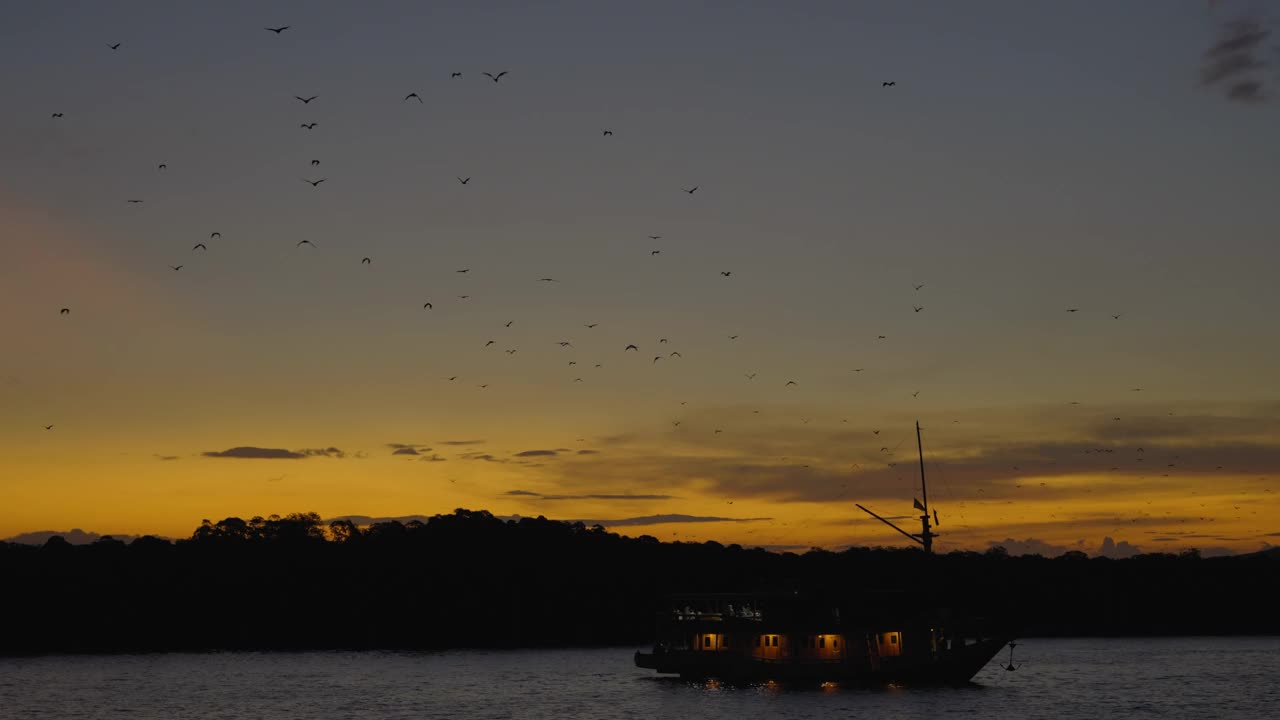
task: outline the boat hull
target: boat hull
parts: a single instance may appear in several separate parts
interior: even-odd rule
[[[898,684],[923,685],[962,685],[968,683],[1005,645],[1012,637],[995,637],[952,650],[936,658],[915,662],[892,662],[887,659],[876,667],[860,666],[841,661],[767,660],[730,653],[713,653],[692,651],[636,652],[634,661],[638,667],[654,670],[659,673],[679,675],[682,679],[696,681],[713,679],[730,684],[753,684],[773,681],[788,684],[819,684],[829,682],[848,685],[875,685]]]

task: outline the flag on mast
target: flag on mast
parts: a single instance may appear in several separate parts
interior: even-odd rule
[[[913,498],[913,507],[918,510],[925,511],[925,507],[922,505],[918,499]]]

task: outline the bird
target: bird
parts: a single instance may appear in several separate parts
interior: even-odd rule
[[[423,304],[423,309],[432,309],[433,307],[432,303],[428,302]]]
[[[53,118],[61,118],[65,115],[64,114],[60,112],[55,112],[51,114],[52,119]]]
[[[598,323],[591,323],[583,325],[587,328],[590,329],[597,327]]]
[[[310,246],[315,247],[314,243],[306,239],[300,241],[294,246],[297,247],[305,244]]]
[[[460,184],[465,185],[469,183],[471,179],[471,177],[466,177],[465,179],[460,177],[456,177],[460,183]]]
[[[716,428],[718,429],[714,429],[713,434],[718,434],[722,433],[722,429]],[[731,503],[732,505],[732,501],[728,501]]]
[[[675,427],[679,427],[681,423],[681,421],[673,421],[672,424]]]
[[[514,355],[517,351],[516,349],[510,349],[503,351],[510,355]]]
[[[882,87],[889,87],[896,86],[896,81],[886,81],[882,82]]]
[[[158,171],[163,171],[167,170],[167,164],[162,163],[157,166]]]
[[[744,374],[747,379],[752,380],[757,376],[757,373],[753,373]]]
[[[449,381],[454,381],[456,380],[458,376],[452,376],[446,379]]]
[[[219,238],[223,237],[221,233],[215,231],[210,234],[210,239]]]
[[[487,347],[493,345],[497,341],[491,340],[490,340],[485,343],[484,347]]]
[[[424,103],[423,102],[420,96],[415,92],[412,92],[406,95],[402,101],[403,102],[407,101],[411,98],[417,99],[420,104]]]
[[[562,347],[572,347],[572,345],[570,341],[559,341],[558,344]]]
[[[457,78],[462,77],[463,74],[460,72],[452,72],[451,74],[451,78]]]
[[[559,280],[547,277],[539,278],[539,282],[559,282]]]
[[[691,188],[684,188],[682,187],[681,189],[688,194],[692,195],[699,187],[700,186],[695,186]]]
[[[118,49],[121,45],[122,44],[118,42],[113,44],[109,44],[108,47],[114,51],[114,50],[118,50]]]
[[[308,104],[319,97],[314,95],[306,98],[299,96],[293,96],[304,104]]]
[[[865,370],[865,368],[855,368],[854,367],[853,372],[861,372]]]
[[[459,295],[458,298],[464,300],[469,299],[471,295]]]
[[[678,351],[674,351],[669,354],[669,357],[681,357],[682,359],[682,356]]]
[[[197,243],[192,249],[193,251],[198,250],[207,250],[207,246],[203,243]]]
[[[513,323],[515,321],[509,321],[503,326],[509,328]]]
[[[663,236],[659,236],[651,235],[646,237],[651,240],[655,240],[662,239]]]
[[[574,379],[574,382],[580,382],[584,381],[579,377]]]
[[[603,130],[602,136],[612,136],[613,134],[614,133],[610,130],[607,129]]]
[[[634,350],[638,351],[638,347],[637,346],[633,344],[629,344],[624,348],[624,352],[630,350]]]
[[[739,335],[732,335],[727,337],[732,341],[736,341],[739,337]]]
[[[878,334],[877,339],[884,340],[882,339],[887,339],[887,336],[883,335],[879,335]]]
[[[880,430],[872,430],[873,434],[878,436],[880,434]]]
[[[1065,310],[1067,311],[1065,312],[1071,313],[1075,313],[1079,311],[1079,308],[1069,308]]]
[[[914,284],[913,286],[915,290],[915,291],[919,291],[921,289],[926,285],[924,284]]]
[[[270,31],[278,35],[291,27],[292,26],[282,26],[277,28],[267,27],[263,29]]]
[[[59,314],[62,315],[67,315],[70,313],[70,309],[65,307],[64,307],[60,309]]]
[[[319,124],[315,122],[308,123],[301,123],[299,127],[311,130]]]
[[[911,394],[913,398],[918,397],[920,391],[915,391]]]
[[[363,257],[361,261],[361,264],[371,264],[371,258],[369,257]]]
[[[309,179],[303,178],[304,182],[306,182],[312,185],[312,187],[316,187],[327,180],[327,178],[322,178],[318,180],[313,180],[315,181]]]
[[[465,269],[461,269],[454,271],[457,273],[462,273],[464,274],[469,272],[471,268],[463,268]]]
[[[310,161],[310,165],[314,167],[320,165],[320,161],[318,159],[314,159]]]
[[[923,306],[917,306],[913,305],[913,308],[914,312],[918,313],[924,309]]]
[[[797,385],[799,384],[794,381],[787,381],[789,382],[785,383],[784,387]]]
[[[481,384],[477,386],[477,387],[481,389],[484,389],[488,387],[488,384]]]
[[[568,364],[569,366],[573,366],[577,364],[577,362],[575,361],[569,361]]]
[[[720,274],[725,277],[730,277],[732,271],[720,271]]]
[[[169,266],[174,272],[179,271],[185,266],[181,265],[176,265],[178,266]]]
[[[130,204],[140,204],[144,202],[143,200],[139,199],[130,199],[126,201],[126,202]]]
[[[502,71],[495,75],[488,72],[483,72],[482,74],[490,78],[494,83],[498,83],[501,78],[509,72],[507,71]]]
[[[660,254],[662,252],[659,250],[652,250],[650,254],[651,254],[651,256]]]
[[[1119,313],[1121,314],[1115,314],[1111,315],[1112,318],[1116,320],[1120,319],[1123,315],[1123,313]]]
[[[44,429],[48,430],[47,431],[52,429],[55,426],[51,424],[52,425],[48,425],[44,426]]]

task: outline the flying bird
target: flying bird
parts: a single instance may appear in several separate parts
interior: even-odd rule
[[[515,321],[508,321],[505,325],[505,327],[509,328],[513,323]]]
[[[144,202],[143,200],[139,199],[130,199],[126,201],[126,202],[130,204],[140,204]]]
[[[739,337],[739,335],[732,335],[727,337],[732,341],[736,341]]]
[[[514,355],[517,351],[517,349],[510,349],[503,351],[510,355]]]
[[[659,250],[652,250],[651,252],[651,256],[660,254],[661,251]]]
[[[458,298],[464,300],[469,299],[470,296],[468,295],[459,295]]]
[[[746,379],[752,380],[756,377],[757,373],[752,372],[754,373],[745,374]]]
[[[203,243],[197,243],[192,249],[193,251],[198,250],[207,250],[207,246]]]
[[[915,391],[911,394],[913,398],[918,397],[920,391]]]
[[[361,264],[371,264],[371,258],[369,257],[365,257],[361,259]]]
[[[887,336],[883,335],[879,335],[878,334],[877,339],[884,340],[882,339],[887,339]]]
[[[653,240],[657,240],[662,238],[664,236],[654,236],[650,235],[652,236],[648,236],[648,239]]]
[[[493,82],[498,83],[501,77],[509,73],[507,71],[503,71],[495,75],[488,72],[483,72],[482,74],[490,78]]]
[[[304,182],[309,183],[312,187],[316,187],[327,180],[327,178],[322,178],[318,180],[313,180],[315,181],[309,179],[303,178]]]
[[[304,104],[308,104],[319,97],[314,95],[306,98],[299,96],[293,96]]]
[[[320,161],[318,159],[314,159],[310,161],[311,166],[315,167],[316,166],[320,165]]]
[[[65,307],[60,309],[59,314],[62,315],[66,315],[70,313],[70,312],[69,308],[65,308]]]
[[[1074,313],[1079,311],[1079,308],[1069,308],[1065,310],[1069,313]]]
[[[423,304],[423,309],[432,309],[433,307],[432,303],[428,302]]]
[[[674,351],[669,354],[669,357],[681,357],[682,359],[682,356],[678,351]]]
[[[788,386],[799,385],[794,381],[787,381],[789,382],[785,383],[784,387]]]
[[[571,342],[569,341],[559,341],[558,344],[562,347],[572,347]]]
[[[917,306],[913,305],[913,308],[914,312],[918,313],[924,309],[924,307],[922,306]]]
[[[1111,315],[1112,318],[1116,320],[1120,319],[1123,315],[1123,313],[1119,313],[1121,314],[1115,314]]]
[[[291,27],[292,26],[282,26],[277,28],[267,27],[263,29],[270,31],[278,35]]]
[[[559,282],[558,280],[551,278],[541,278],[540,277],[539,282]]]
[[[730,277],[732,271],[721,271],[720,274],[725,277]]]
[[[456,177],[460,183],[461,184],[465,185],[469,183],[471,179],[471,177],[466,177],[465,179],[460,177]]]
[[[497,341],[490,340],[485,343],[484,347],[487,347],[493,345]]]
[[[630,350],[634,350],[638,351],[638,347],[637,346],[633,344],[629,344],[624,348],[624,352]]]
[[[402,102],[408,101],[410,98],[417,99],[420,104],[424,103],[423,102],[420,96],[415,92],[412,92],[405,96]]]
[[[865,370],[865,368],[856,368],[852,370],[855,372],[861,372]]]
[[[896,86],[896,81],[886,81],[882,82],[882,87],[889,87]]]
[[[699,187],[700,186],[695,186],[687,189],[682,187],[681,189],[688,194],[692,195]]]
[[[315,121],[310,123],[306,123],[300,124],[300,127],[310,130],[319,125]]]
[[[212,232],[210,235],[210,239],[219,238],[223,235],[219,232]]]
[[[605,136],[612,136],[613,134],[612,130],[604,129],[602,135]]]
[[[468,268],[464,268],[466,269],[461,269],[454,271],[457,273],[467,273],[471,270]]]
[[[300,241],[294,246],[297,247],[305,244],[310,246],[315,247],[314,243],[306,239]]]
[[[179,271],[185,266],[181,265],[176,265],[178,266],[169,266],[174,272]]]
[[[64,114],[60,112],[55,112],[51,114],[52,119],[53,118],[61,118],[65,115]]]
[[[162,163],[157,166],[158,171],[163,171],[167,170],[167,164]]]
[[[918,285],[913,285],[914,289],[918,291],[923,288],[926,284],[916,284]]]
[[[451,74],[451,78],[457,78],[462,77],[463,74],[460,72],[452,72]]]
[[[598,323],[591,323],[589,324],[585,324],[584,326],[589,329],[596,327],[597,327]]]
[[[108,47],[114,51],[114,50],[118,50],[118,49],[121,45],[122,44],[118,42],[113,44],[108,45]]]

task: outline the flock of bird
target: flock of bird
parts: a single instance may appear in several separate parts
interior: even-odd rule
[[[927,306],[917,299],[924,296],[925,283],[912,283],[909,295],[918,301],[910,303],[913,314],[923,313]],[[667,348],[651,356],[650,366],[683,358],[681,351]],[[201,254],[210,252],[210,245],[222,239],[222,233],[215,231],[209,234],[207,239],[192,246],[189,252]],[[508,70],[493,72],[486,71],[479,74],[497,86],[511,74]],[[643,342],[624,343],[617,351],[622,354],[632,353],[648,355],[642,351]],[[291,96],[304,107],[310,108],[322,96],[314,94]],[[890,460],[896,449],[882,444],[879,451],[887,467],[893,468],[897,464]],[[294,244],[297,251],[318,251],[318,245],[310,239],[300,239]],[[306,183],[317,190],[330,179],[326,176],[300,178]],[[692,198],[700,190],[700,184],[672,187]],[[435,311],[439,298],[424,298],[420,309],[427,313]],[[424,102],[418,92],[412,91],[402,96],[400,103]],[[797,388],[801,382],[792,378],[776,378],[782,388]],[[277,37],[292,29],[289,24],[263,29]],[[717,270],[721,282],[734,282],[734,273],[732,269]],[[310,131],[319,127],[319,121],[310,120],[299,124],[300,129]],[[471,188],[471,176],[454,176],[459,186]],[[371,254],[359,257],[359,266],[372,266],[375,259]],[[571,340],[553,340],[559,347],[567,349],[575,347]],[[187,264],[181,262],[167,265],[172,272],[180,272]],[[541,277],[536,282],[552,284],[561,283],[559,278]],[[133,205],[142,205],[145,198],[129,197],[124,202]],[[452,71],[449,75],[450,81],[464,79],[464,72]],[[1124,312],[1112,312],[1107,315],[1114,321],[1119,321],[1126,316]],[[72,314],[72,307],[60,307],[57,314],[65,317]],[[720,436],[725,430],[720,427],[707,427],[712,436]],[[758,372],[748,372],[743,374],[748,382],[756,382]],[[880,86],[885,89],[897,87],[894,80],[884,80]],[[124,43],[116,42],[106,45],[113,52],[119,51]],[[605,128],[600,131],[603,138],[614,137],[613,129]],[[58,111],[51,114],[53,121],[65,119],[65,112]],[[499,344],[496,339],[488,339],[482,346],[486,349]],[[664,237],[659,234],[646,235],[649,241],[656,243]],[[662,249],[650,247],[647,251],[650,256],[661,255]],[[458,382],[462,376],[450,375],[442,379],[446,382]],[[1073,314],[1082,312],[1081,307],[1066,307],[1065,312]],[[321,167],[321,159],[312,159],[309,164],[312,169]],[[482,390],[490,387],[490,382],[476,382],[475,387]],[[468,267],[456,269],[457,275],[467,275],[472,269]],[[158,173],[167,171],[168,164],[161,163],[155,166]],[[878,445],[879,428],[872,431],[872,441]],[[507,355],[516,355],[518,348],[502,348]],[[668,338],[658,338],[656,345],[668,346]],[[457,301],[467,301],[472,295],[457,294]],[[597,328],[598,323],[583,323],[586,330]],[[674,428],[682,427],[682,419],[670,421]],[[725,335],[730,342],[737,341],[741,335]],[[887,341],[888,335],[880,334],[875,337],[876,341]],[[578,360],[568,360],[568,367],[578,366]],[[573,377],[574,384],[584,382],[584,377]],[[911,391],[911,398],[918,398],[920,390]],[[866,368],[850,368],[855,373],[862,373]],[[602,368],[603,362],[592,362],[595,368]],[[1111,453],[1114,449],[1100,449],[1099,453]],[[49,423],[43,429],[51,431],[55,426]],[[515,320],[505,322],[505,328],[510,328]],[[809,424],[809,418],[800,418],[803,424]],[[863,467],[855,464],[852,470],[859,471]],[[1120,470],[1119,465],[1111,465],[1112,470]],[[1139,392],[1142,388],[1133,388],[1132,392]],[[1175,463],[1168,463],[1170,469]]]

